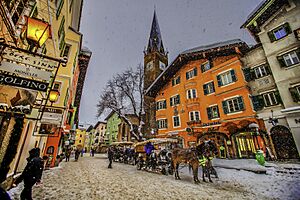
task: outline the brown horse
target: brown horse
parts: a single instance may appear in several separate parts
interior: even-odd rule
[[[195,183],[199,183],[198,175],[199,159],[203,157],[204,156],[208,158],[217,152],[216,146],[213,141],[209,141],[197,146],[196,148],[191,148],[183,149],[177,148],[173,149],[172,154],[172,158],[173,168],[175,171],[175,180],[180,179],[178,170],[180,162],[181,163],[185,163],[189,165],[189,167],[191,167],[193,171],[193,178]],[[204,172],[208,171],[207,168],[203,168]],[[203,179],[205,182],[204,176],[203,174]],[[209,175],[209,180],[211,181],[210,177]]]
[[[198,172],[199,162],[198,162],[196,149],[191,148],[187,149],[183,149],[177,148],[172,150],[172,158],[173,168],[175,171],[175,178],[176,180],[180,180],[178,169],[180,163],[184,163],[189,164],[193,171],[193,176],[195,184],[200,182],[198,178]]]

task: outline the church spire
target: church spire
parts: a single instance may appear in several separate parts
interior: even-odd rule
[[[154,12],[152,24],[150,35],[149,42],[148,41],[147,53],[155,52],[155,51],[159,52],[163,54],[165,54],[165,52],[163,44],[160,30],[157,18],[155,9],[154,8]]]

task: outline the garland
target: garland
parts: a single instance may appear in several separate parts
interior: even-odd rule
[[[24,117],[25,116],[15,116],[15,122],[11,135],[7,149],[7,150],[4,157],[0,167],[0,183],[6,180],[6,177],[10,167],[9,167],[11,163],[15,157],[17,150],[18,145],[21,135],[23,127]]]

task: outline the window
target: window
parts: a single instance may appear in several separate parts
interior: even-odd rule
[[[218,86],[221,87],[219,86],[223,86],[229,84],[233,82],[236,82],[237,80],[235,73],[235,71],[233,70],[229,70],[231,71],[228,71],[219,75],[217,75]]]
[[[195,76],[197,76],[197,68],[194,68],[193,70],[186,72],[186,80],[188,80]]]
[[[264,104],[265,102],[265,107],[267,107],[279,104],[279,102],[278,102],[274,92],[270,92],[270,93],[263,94]]]
[[[177,77],[173,79],[172,80],[172,86],[174,86],[180,84],[180,76]]]
[[[170,106],[174,106],[180,104],[180,95],[177,95],[170,98]]]
[[[284,24],[279,27],[274,29],[269,32],[268,31],[268,35],[269,37],[271,42],[273,42],[285,37],[286,36],[291,33],[292,33],[292,31],[288,23],[286,23]]]
[[[11,18],[14,24],[16,25],[20,18],[28,1],[29,0],[20,0],[16,2],[17,1],[8,1],[6,0],[5,2],[6,6],[9,11],[11,16],[13,17]]]
[[[222,102],[223,109],[225,114],[230,113],[237,112],[243,110],[244,110],[244,105],[243,98],[241,97],[237,97],[235,98],[231,98],[233,99],[226,100]]]
[[[165,109],[166,109],[167,105],[166,107],[166,100],[164,100],[156,102],[156,110]]]
[[[167,119],[160,119],[158,120],[157,121],[157,127],[158,129],[162,129],[167,128]]]
[[[58,33],[59,41],[59,49],[62,50],[64,48],[65,44],[65,34],[64,25],[65,19],[63,16],[63,19],[62,19]]]
[[[61,83],[59,82],[55,82],[53,88],[55,90],[56,90],[60,91],[61,85]]]
[[[187,90],[187,99],[192,99],[197,97],[196,93],[196,89],[189,89],[191,90]]]
[[[56,18],[58,18],[61,12],[64,2],[64,0],[57,0],[55,1],[57,10],[56,11]]]
[[[299,58],[295,51],[284,55],[283,54],[283,58],[286,66],[289,66],[299,63]]]
[[[200,121],[200,116],[199,111],[192,111],[190,112],[189,113],[189,117],[190,121]]]
[[[71,46],[72,45],[66,44],[64,50],[62,52],[62,57],[69,57],[69,54]]]
[[[207,61],[207,62],[201,64],[201,69],[202,73],[206,71],[207,71],[212,68],[212,62],[211,61]]]
[[[299,102],[300,100],[300,86],[297,86],[289,89],[294,102]]]
[[[179,127],[180,125],[180,120],[179,116],[173,116],[173,127]]]
[[[49,146],[47,149],[47,154],[53,154],[54,152],[54,146]]]
[[[269,69],[267,65],[263,65],[256,67],[253,69],[255,73],[255,76],[257,79],[268,75],[269,73],[270,75],[270,73]]]
[[[212,106],[207,108],[207,112],[208,118],[209,119],[219,118],[219,110],[217,104],[216,106]]]
[[[204,95],[210,94],[215,92],[214,84],[213,80],[212,82],[210,82],[206,84],[203,85]]]

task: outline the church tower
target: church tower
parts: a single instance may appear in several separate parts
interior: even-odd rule
[[[147,48],[144,52],[144,89],[146,90],[154,81],[165,68],[168,64],[168,57],[167,53],[164,48],[159,26],[156,14],[156,13],[155,9],[154,12],[151,30]]]
[[[161,34],[155,10],[154,11],[150,35],[147,48],[144,52],[144,91],[148,90],[147,89],[162,72],[168,64],[168,57],[167,53],[164,48]],[[144,118],[145,125],[143,131],[147,136],[145,137],[153,137],[152,134],[156,132],[155,108],[155,99],[148,96],[144,96],[144,100],[145,120]]]

